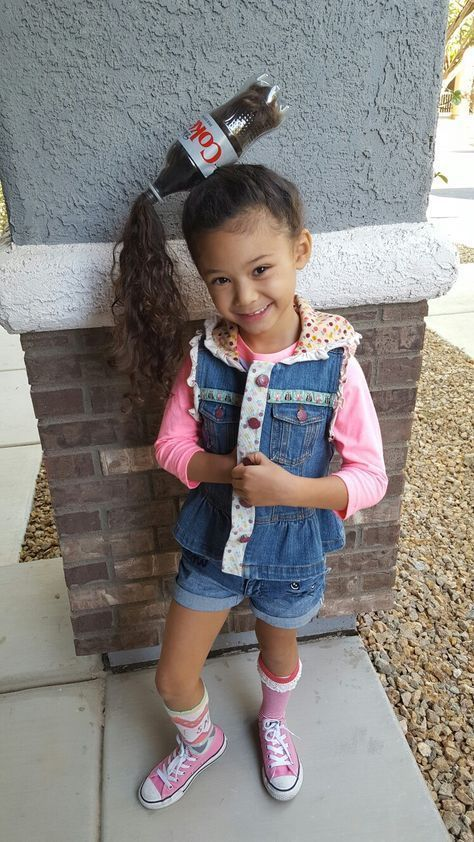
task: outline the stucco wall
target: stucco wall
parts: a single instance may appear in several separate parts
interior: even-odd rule
[[[335,231],[356,226],[424,221],[432,175],[433,143],[440,86],[447,0],[366,0],[338,3],[333,0],[205,0],[145,0],[131,5],[119,0],[51,0],[47,3],[18,0],[2,10],[0,85],[0,167],[15,244],[109,242],[117,237],[131,201],[158,172],[167,149],[190,120],[228,99],[252,73],[267,70],[280,85],[291,109],[283,126],[251,147],[241,160],[266,163],[298,183],[307,207],[306,225],[313,231]],[[169,198],[160,210],[170,237],[180,237],[179,214],[184,194]]]

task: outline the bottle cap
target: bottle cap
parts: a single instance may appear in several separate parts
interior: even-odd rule
[[[150,183],[148,188],[145,192],[146,197],[153,202],[153,204],[157,201],[163,202],[164,201],[152,183]]]

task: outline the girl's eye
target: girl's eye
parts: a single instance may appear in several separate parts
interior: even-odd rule
[[[261,277],[266,270],[271,267],[265,266],[258,266],[254,271],[254,272],[258,272],[258,277]],[[220,277],[222,278],[216,278],[212,280],[211,284],[214,285],[224,285],[219,282],[224,282],[224,283],[228,281],[228,279],[224,277]],[[260,273],[259,270],[264,270]]]

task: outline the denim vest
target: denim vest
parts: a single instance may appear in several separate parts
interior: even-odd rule
[[[327,477],[334,448],[329,433],[333,424],[335,406],[341,403],[343,363],[361,335],[352,333],[346,343],[305,357],[300,354],[277,363],[258,361],[246,363],[235,354],[227,356],[215,342],[216,333],[209,333],[214,320],[206,320],[206,337],[198,333],[192,341],[194,362],[191,380],[195,396],[195,418],[201,422],[201,446],[210,453],[227,454],[237,445],[237,456],[239,463],[246,453],[259,451],[291,473],[303,477]],[[345,546],[345,532],[342,519],[330,509],[283,506],[244,506],[231,485],[201,482],[198,487],[189,492],[180,512],[173,534],[180,545],[218,565],[223,571],[253,579],[292,580],[316,575],[325,569],[325,555]]]

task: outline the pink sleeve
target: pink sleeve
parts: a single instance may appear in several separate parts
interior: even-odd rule
[[[339,476],[345,483],[348,493],[348,504],[345,510],[334,510],[344,521],[358,510],[373,506],[384,497],[388,484],[384,460],[382,438],[378,419],[365,376],[357,358],[350,356],[347,367],[347,377],[344,387],[344,402],[337,412],[333,430],[335,448],[342,457],[342,465],[339,471],[335,472],[330,476]]]
[[[186,383],[191,370],[191,359],[188,355],[177,374],[173,385],[171,394],[166,404],[159,432],[154,444],[154,449],[156,460],[160,467],[175,476],[190,489],[196,488],[200,483],[187,480],[187,466],[194,453],[205,450],[198,444],[200,426],[187,410],[194,407],[193,389]]]

